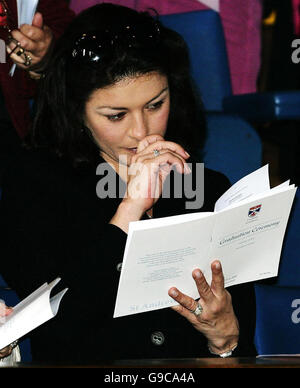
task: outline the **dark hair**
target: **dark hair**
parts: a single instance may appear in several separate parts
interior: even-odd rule
[[[200,100],[197,97],[190,76],[188,48],[182,37],[174,31],[164,27],[157,19],[146,12],[138,12],[132,9],[107,3],[102,3],[85,10],[74,19],[57,43],[44,79],[40,83],[33,125],[28,142],[34,147],[47,147],[59,155],[69,158],[75,165],[81,162],[94,162],[99,156],[99,150],[83,121],[85,104],[93,91],[115,83],[124,77],[142,75],[155,71],[167,76],[169,85],[171,104],[167,130],[165,138],[183,145],[191,155],[199,151],[204,138],[205,124]]]

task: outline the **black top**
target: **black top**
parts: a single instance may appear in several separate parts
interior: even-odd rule
[[[8,284],[15,289],[22,299],[45,282],[50,282],[59,276],[63,279],[55,289],[55,293],[65,287],[70,288],[63,299],[57,316],[31,333],[33,360],[39,362],[45,361],[79,363],[124,359],[203,357],[209,356],[206,339],[184,318],[169,308],[112,319],[119,277],[119,264],[122,260],[127,234],[109,222],[122,198],[99,199],[96,194],[96,186],[102,176],[96,176],[96,166],[74,168],[67,162],[42,151],[23,152],[9,170],[5,179],[0,204],[1,272]],[[255,321],[255,304],[253,288],[251,283],[228,288],[232,296],[234,308],[240,324],[240,342],[235,354],[239,356],[249,356],[256,353],[253,344]],[[205,169],[204,205],[199,211],[212,211],[216,200],[230,185],[228,180],[220,173]],[[185,199],[173,199],[160,198],[154,208],[154,218],[186,213]],[[152,336],[153,332],[161,332],[164,336],[163,344],[155,345]],[[99,163],[105,162],[99,157]]]

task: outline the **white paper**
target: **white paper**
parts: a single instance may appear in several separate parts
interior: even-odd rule
[[[266,165],[248,175],[242,178],[237,182],[218,199],[215,205],[215,211],[219,211],[241,201],[249,198],[255,194],[259,194],[270,190],[270,184],[268,170],[268,165]]]
[[[68,289],[67,288],[63,290],[56,295],[50,298],[50,294],[52,290],[61,279],[58,278],[49,284],[45,283],[35,291],[13,308],[13,312],[8,316],[2,319],[0,323],[0,349],[1,349],[23,336],[52,318],[57,314],[60,302],[63,296]]]
[[[220,0],[197,0],[201,3],[216,11],[217,12],[221,11],[220,10]]]
[[[135,222],[130,223],[124,255],[115,308],[114,317],[118,317],[172,306],[178,304],[168,294],[168,290],[174,286],[195,299],[200,298],[191,274],[194,269],[199,268],[203,271],[207,281],[211,282],[211,262],[217,258],[221,261],[224,274],[226,287],[233,285],[277,276],[283,239],[291,208],[297,188],[287,182],[271,189],[269,185],[268,169],[266,165],[238,182],[223,195],[221,210],[211,213],[196,213]]]
[[[18,25],[19,29],[22,24],[32,24],[32,21],[36,11],[39,0],[17,0],[18,21]],[[14,75],[14,70],[15,72],[16,65],[14,64],[11,69],[9,74],[12,76]]]

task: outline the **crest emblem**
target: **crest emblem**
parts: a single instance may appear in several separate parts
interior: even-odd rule
[[[261,204],[250,208],[248,212],[248,217],[252,218],[254,217],[260,212],[261,208]]]

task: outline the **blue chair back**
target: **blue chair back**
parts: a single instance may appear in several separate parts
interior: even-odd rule
[[[299,247],[300,225],[300,192],[297,191],[288,224],[282,251],[278,275],[275,285],[267,285],[260,283],[255,285],[257,311],[255,341],[258,353],[261,354],[300,354],[300,260]]]
[[[287,227],[285,238],[283,246],[282,251],[279,269],[276,285],[286,287],[300,287],[300,251],[299,247],[300,243],[300,191],[297,190],[289,221]]]
[[[221,19],[217,12],[210,10],[203,10],[177,14],[165,15],[160,16],[160,20],[165,26],[178,32],[185,40],[189,48],[191,65],[191,71],[195,82],[204,104],[206,111],[223,111],[223,98],[232,95],[231,82],[226,47]]]
[[[233,184],[244,176],[254,171],[262,165],[262,143],[260,137],[254,129],[249,123],[237,116],[226,115],[219,113],[209,113],[206,115],[207,123],[207,136],[203,153],[203,159],[205,166],[214,170],[221,172],[227,176],[232,184]]]
[[[260,137],[251,125],[237,115],[227,115],[223,113],[223,98],[232,95],[231,82],[224,34],[221,20],[219,14],[211,10],[207,10],[161,16],[160,20],[166,26],[178,32],[185,40],[189,49],[192,75],[203,101],[207,119],[207,139],[204,147],[203,158],[206,167],[219,171],[226,175],[232,184],[247,174],[262,166],[262,145]]]

